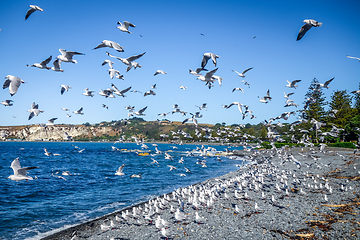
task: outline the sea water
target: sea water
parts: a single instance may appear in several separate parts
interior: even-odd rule
[[[231,159],[224,156],[217,157],[187,156],[187,153],[202,145],[180,145],[158,144],[158,149],[164,153],[153,156],[155,147],[147,143],[149,155],[139,156],[135,150],[141,150],[141,146],[134,143],[91,143],[69,142],[0,142],[0,239],[39,239],[52,233],[118,210],[137,203],[149,200],[159,195],[171,192],[177,188],[187,186],[211,178],[223,175],[238,168],[234,164],[242,164],[241,160]],[[12,161],[18,156],[22,167],[35,166],[39,167],[28,171],[28,175],[34,178],[34,180],[16,182],[6,178],[14,173],[10,166]],[[123,177],[114,174],[121,164],[125,164]],[[165,160],[164,151],[168,151],[174,160]],[[226,147],[210,145],[218,151],[224,151]],[[57,155],[45,156],[44,148]],[[206,168],[198,164],[199,160],[206,160]],[[133,174],[142,174],[142,178],[129,178]],[[151,158],[157,160],[159,164],[151,164]],[[170,171],[168,165],[174,166],[178,169]],[[192,173],[186,173],[185,167],[189,168]],[[241,151],[242,147],[229,149]],[[185,163],[178,163],[182,156]],[[115,150],[110,146],[114,146],[121,150]],[[67,170],[71,175],[63,175]],[[181,172],[187,176],[181,177]]]

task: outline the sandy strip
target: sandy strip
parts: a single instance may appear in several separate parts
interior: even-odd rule
[[[326,149],[323,153],[318,149],[300,148],[284,149],[266,150],[245,154],[253,162],[237,171],[190,186],[148,202],[139,204],[54,234],[43,239],[176,239],[360,239],[360,193],[359,189],[360,172],[359,155],[355,155],[351,150],[337,149]],[[181,213],[185,219],[180,221],[175,219],[174,210],[181,208],[180,200],[185,204]],[[160,220],[156,221],[159,217],[165,220],[167,226],[162,225]],[[196,213],[203,219],[196,220]],[[134,217],[133,213],[133,207],[137,210]],[[123,219],[126,211],[130,212]],[[108,229],[101,229],[102,224]],[[151,205],[151,210],[145,211]]]

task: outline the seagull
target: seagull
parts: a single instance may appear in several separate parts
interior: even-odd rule
[[[84,91],[85,89],[85,93],[81,93],[85,96],[88,96],[93,97],[94,96],[93,93],[95,91],[89,91],[89,88],[85,88]]]
[[[154,77],[155,76],[159,74],[166,74],[168,73],[162,70],[158,70],[154,73]]]
[[[146,115],[142,113],[147,109],[147,106],[138,111],[135,111],[134,114],[140,116],[144,116]]]
[[[296,90],[296,87],[299,87],[295,84],[297,83],[301,81],[302,80],[295,80],[291,82],[287,80],[288,84],[284,87],[295,88]]]
[[[197,120],[193,115],[193,117],[185,119],[182,123],[183,124],[189,121],[192,121],[196,127],[197,126],[198,126]]]
[[[360,63],[360,58],[356,57],[352,57],[352,56],[347,55],[345,56],[352,59],[356,59],[359,60]]]
[[[270,97],[270,91],[268,88],[267,94],[268,95],[264,96],[264,100],[270,100],[271,102],[272,97]]]
[[[319,27],[323,24],[320,22],[318,22],[312,19],[305,19],[303,22],[305,23],[301,28],[297,37],[297,41],[299,41],[311,27]]]
[[[359,94],[360,92],[360,90],[355,90],[350,93],[356,94]]]
[[[57,59],[59,59],[63,62],[68,62],[77,63],[77,61],[73,59],[72,59],[74,55],[85,55],[85,54],[77,52],[71,51],[67,51],[63,49],[59,49],[59,50],[62,55],[58,55]]]
[[[294,92],[286,94],[284,91],[284,98],[287,98],[288,99],[290,95],[293,95],[294,93]]]
[[[109,60],[104,60],[104,63],[103,61],[102,66],[106,65],[107,63],[112,70],[113,68],[113,64],[115,63]]]
[[[330,88],[328,86],[330,83],[334,78],[331,79],[327,81],[323,84],[319,83],[314,83],[320,87],[329,89],[327,88]]]
[[[152,90],[150,90],[144,93],[144,97],[150,95],[156,95],[156,93]]]
[[[180,209],[177,209],[175,213],[175,219],[179,221],[182,221],[186,219],[186,215],[182,212],[180,212]]]
[[[64,92],[69,90],[71,87],[67,85],[61,85],[61,94],[62,96]]]
[[[133,174],[129,177],[132,178],[137,178],[141,179],[142,178],[142,174]]]
[[[26,176],[27,170],[29,170],[37,168],[38,167],[27,167],[21,168],[19,158],[15,158],[11,164],[11,168],[13,169],[14,173],[14,174],[9,176],[8,179],[10,179],[14,181],[29,180],[33,180],[33,178],[29,176]]]
[[[106,98],[110,97],[111,98],[115,98],[115,95],[114,97],[113,92],[116,90],[112,89],[109,89],[109,88],[104,90],[100,89],[100,92],[98,94],[105,97]]]
[[[13,103],[10,103],[14,101],[12,100],[4,100],[6,101],[2,101],[1,104],[3,104],[5,106],[13,106]]]
[[[61,69],[61,61],[60,59],[56,59],[53,63],[54,67],[51,67],[50,69],[57,72],[63,72],[65,71]]]
[[[31,106],[31,109],[27,111],[31,113],[30,114],[28,118],[28,120],[29,120],[35,116],[37,116],[41,113],[45,111],[43,111],[38,109],[38,104],[34,104],[36,103],[34,101]]]
[[[245,73],[252,69],[254,68],[252,67],[250,68],[249,68],[245,70],[241,73],[237,72],[238,71],[233,70],[231,70],[239,75],[237,76],[244,78],[245,76],[246,78]]]
[[[186,90],[187,87],[183,86],[181,86],[178,88],[185,90]]]
[[[124,21],[122,24],[119,20],[117,23],[117,24],[121,25],[117,27],[120,31],[129,33],[130,34],[132,33],[128,30],[129,28],[130,27],[135,27],[135,25],[127,21]]]
[[[110,69],[108,69],[108,73],[109,73],[111,79],[112,79],[116,76],[117,78],[122,79],[124,80],[123,75],[121,75],[119,71],[112,68]]]
[[[198,76],[198,78],[196,79],[203,81],[207,82],[205,83],[207,84],[211,83],[215,80],[212,77],[218,69],[218,68],[215,69],[206,73],[204,77],[203,75]]]
[[[205,221],[207,220],[203,217],[200,217],[198,213],[199,212],[195,212],[196,218],[195,219],[197,223],[200,223]]]
[[[4,78],[6,79],[3,85],[3,89],[10,87],[9,88],[9,92],[11,96],[15,95],[18,90],[19,86],[20,88],[21,83],[26,83],[23,80],[15,76],[9,75],[8,75]]]
[[[200,111],[201,110],[207,110],[207,103],[204,103],[200,106],[195,105],[195,107],[198,107]]]
[[[43,9],[38,6],[34,5],[30,5],[29,7],[31,8],[27,11],[25,18],[26,21],[30,15],[36,11],[43,11]]]
[[[45,125],[54,125],[54,121],[58,119],[59,118],[53,118],[49,119],[47,124]]]
[[[65,108],[60,109],[64,111],[69,111],[69,109]]]
[[[105,53],[109,56],[117,59],[124,63],[124,64],[128,66],[127,71],[128,72],[132,67],[136,68],[134,63],[132,62],[138,59],[143,56],[146,52],[142,53],[143,54],[136,55],[126,58],[122,58],[114,56],[107,52]]]
[[[119,52],[124,52],[124,50],[122,46],[121,46],[117,43],[113,41],[107,40],[103,40],[102,43],[95,47],[93,50],[101,48],[106,47],[112,48]]]
[[[213,63],[215,66],[216,68],[217,62],[217,58],[221,57],[217,55],[212,53],[206,53],[203,55],[202,64],[201,62],[201,67],[203,68],[205,67],[207,63],[210,58],[212,59]]]
[[[125,97],[127,97],[123,94],[127,92],[131,89],[131,86],[121,91],[119,91],[119,89],[113,84],[111,84],[112,87],[115,91],[113,93],[119,96]]]
[[[195,76],[199,76],[201,71],[209,71],[207,69],[201,68],[197,68],[195,71],[191,69],[189,69],[189,73]]]
[[[50,57],[49,57],[45,60],[40,63],[35,63],[31,65],[26,65],[29,67],[36,67],[42,69],[48,69],[49,71],[50,67],[45,66],[51,61],[52,57],[51,55]]]
[[[125,165],[126,164],[124,164],[120,166],[117,170],[115,174],[116,175],[120,176],[124,176],[126,174],[123,173],[123,169]]]
[[[152,89],[156,89],[156,84],[152,85],[151,86]]]
[[[177,168],[171,165],[166,165],[171,168],[170,169],[169,171],[171,171],[177,169]]]
[[[238,102],[234,102],[229,105],[224,105],[223,108],[227,108],[227,109],[235,105],[237,105],[240,112],[243,114],[242,105],[244,105]]]
[[[48,151],[45,147],[44,150],[44,154],[47,156],[51,156],[52,154],[52,152],[48,152]]]
[[[102,104],[102,107],[108,109],[108,106],[104,104]]]
[[[82,106],[79,110],[75,111],[73,111],[73,113],[82,115],[85,113],[82,113],[83,109],[83,108]]]
[[[258,96],[260,102],[264,103],[268,103],[267,99],[266,101],[264,96],[264,98],[262,98]]]
[[[242,91],[244,94],[244,90],[242,88],[238,87],[236,89],[235,87],[232,91],[232,92],[237,91],[235,90]]]

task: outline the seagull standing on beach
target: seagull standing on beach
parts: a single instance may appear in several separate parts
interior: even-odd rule
[[[6,79],[3,85],[3,89],[8,88],[9,88],[9,92],[11,96],[15,95],[17,92],[21,84],[22,83],[26,83],[23,80],[15,76],[9,75],[8,75],[4,78]]]
[[[43,9],[38,6],[34,5],[30,5],[29,7],[31,8],[27,11],[25,18],[26,21],[30,15],[36,11],[43,11]]]
[[[305,23],[301,28],[297,37],[297,41],[299,41],[305,34],[309,29],[310,31],[310,28],[314,27],[318,27],[322,26],[322,23],[312,19],[305,19],[303,22]]]
[[[13,169],[14,173],[14,174],[9,176],[8,179],[10,179],[14,181],[19,181],[24,180],[28,181],[29,180],[33,180],[33,178],[29,176],[26,176],[27,170],[29,170],[37,168],[38,167],[27,167],[21,168],[19,158],[16,158],[11,164],[11,168]]]

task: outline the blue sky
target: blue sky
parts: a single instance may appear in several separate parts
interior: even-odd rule
[[[357,90],[359,86],[360,62],[345,55],[360,57],[360,21],[358,17],[360,2],[356,1],[140,1],[125,3],[121,1],[4,1],[0,1],[0,39],[1,49],[0,76],[14,75],[24,80],[17,93],[12,98],[7,89],[0,89],[0,100],[12,99],[15,105],[11,107],[0,106],[0,126],[46,123],[48,119],[57,117],[56,123],[79,124],[87,122],[94,123],[127,118],[127,112],[124,108],[129,105],[135,106],[136,110],[148,106],[143,118],[150,121],[159,118],[158,113],[171,112],[173,104],[178,104],[181,110],[194,113],[199,110],[194,106],[207,102],[208,110],[202,112],[204,118],[198,119],[200,123],[248,123],[255,124],[285,112],[300,109],[303,105],[305,94],[314,76],[322,83],[334,77],[329,89],[324,90],[327,101],[335,90]],[[200,67],[202,57],[207,51],[219,55],[217,75],[225,79],[221,87],[216,82],[211,90],[189,73],[189,69]],[[54,60],[60,53],[59,48],[85,53],[85,56],[74,56],[78,64],[62,63],[63,73],[27,67],[26,64],[38,63],[52,55]],[[144,92],[150,89],[151,85],[157,84],[156,95],[145,97],[141,94],[128,92],[126,98],[107,99],[97,94],[99,90],[109,88],[112,82],[121,90],[129,87]],[[126,66],[118,60],[107,56],[106,51],[116,56],[127,57],[145,52],[144,56],[136,61],[143,67],[126,72]],[[225,109],[221,106],[235,101],[248,105],[257,118],[251,120],[247,117],[243,120],[238,108]],[[314,19],[324,24],[320,27],[310,29],[300,41],[295,41],[304,19]],[[109,66],[100,66],[106,58],[115,62],[114,67],[124,75],[125,80],[111,79],[107,72]],[[121,53],[109,48],[91,50],[104,40],[112,40],[123,46],[125,51]],[[44,113],[28,121],[28,111],[32,102],[36,102]],[[128,21],[136,25],[129,34],[116,29],[118,21]],[[291,98],[299,107],[284,108],[285,103],[284,92],[296,92]],[[241,80],[232,70],[241,71],[254,66],[244,79],[251,84],[249,89]],[[24,18],[30,4],[41,6],[45,11],[33,13],[25,22]],[[286,80],[302,79],[297,90],[286,88]],[[73,114],[69,119],[61,108],[69,108],[72,112],[80,108],[84,108],[84,115]],[[267,104],[260,103],[257,96],[264,96],[269,88],[273,100]],[[85,87],[96,92],[93,98],[82,96]],[[166,117],[174,121],[181,121],[186,118],[178,113]],[[73,88],[61,95],[61,84],[69,85]],[[159,69],[166,71],[166,75],[152,76]],[[233,87],[242,87],[246,93],[232,91]],[[210,60],[206,68],[211,71],[214,67]],[[296,117],[292,116],[288,122],[296,121]],[[180,85],[188,87],[185,91],[180,89]],[[110,109],[102,108],[105,103]]]

